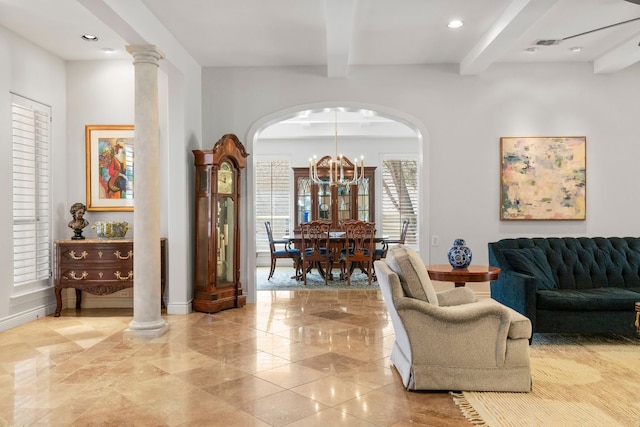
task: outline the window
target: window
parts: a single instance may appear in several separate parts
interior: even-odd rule
[[[417,229],[418,207],[418,169],[416,160],[399,160],[390,159],[382,161],[382,233],[393,239],[399,238],[402,224],[405,219],[410,220],[405,243],[415,247],[419,245]]]
[[[12,186],[13,190],[13,257],[14,289],[27,290],[48,284],[51,273],[51,239],[49,189],[49,149],[50,107],[38,103],[14,94],[12,105],[12,148],[13,170]]]
[[[269,246],[264,221],[270,221],[272,226],[274,238],[289,234],[290,230],[291,188],[290,184],[291,178],[291,168],[289,160],[279,160],[265,161],[256,161],[256,252],[269,252]]]

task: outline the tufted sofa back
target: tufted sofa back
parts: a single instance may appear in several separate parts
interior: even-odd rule
[[[537,247],[542,250],[549,264],[552,273],[559,289],[585,289],[605,287],[636,288],[640,287],[640,238],[632,237],[580,237],[576,238],[565,237],[561,238],[528,238],[504,239],[488,244],[489,256],[489,263],[504,270],[513,270],[502,251],[509,249],[517,249]]]

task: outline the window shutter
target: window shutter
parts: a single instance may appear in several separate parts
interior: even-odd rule
[[[50,107],[38,103],[18,96],[14,94],[12,106],[12,142],[13,176],[12,180],[13,194],[13,218],[14,288],[29,284],[47,284],[51,274],[51,242],[49,188],[50,167],[49,154]]]
[[[382,169],[382,226],[383,234],[388,236],[392,239],[399,239],[402,225],[404,219],[409,220],[409,224],[405,244],[417,247],[419,244],[417,231],[418,205],[418,172],[416,160],[383,160]]]
[[[291,169],[289,160],[277,160],[273,161],[256,161],[256,168],[256,252],[269,252],[269,248],[264,221],[270,221],[272,226],[274,238],[278,238],[290,232],[290,220],[291,196],[290,179]]]

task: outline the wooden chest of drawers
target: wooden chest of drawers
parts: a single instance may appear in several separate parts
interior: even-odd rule
[[[75,240],[66,239],[55,241],[55,257],[54,278],[56,302],[55,317],[59,317],[62,306],[61,291],[65,288],[76,288],[76,310],[81,307],[81,291],[85,291],[95,295],[104,295],[113,293],[133,286],[134,282],[133,261],[133,239],[112,239],[108,240],[96,239]],[[164,293],[166,273],[166,239],[162,238],[161,243],[161,300]]]

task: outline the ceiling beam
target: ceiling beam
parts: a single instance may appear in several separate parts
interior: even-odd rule
[[[120,36],[128,43],[132,45],[138,45],[149,44],[127,21],[120,16],[108,5],[102,0],[77,0],[81,4],[94,15],[100,19]]]
[[[599,74],[614,73],[619,71],[640,61],[640,30],[614,48],[595,60],[593,64],[594,73]]]
[[[186,74],[191,75],[195,72],[200,73],[201,68],[198,63],[190,54],[158,20],[140,0],[76,0],[122,37],[129,45],[142,44],[153,44],[165,55],[165,60],[160,63],[161,69],[165,61],[171,62],[177,69],[181,70]]]
[[[559,0],[513,0],[501,15],[460,63],[460,75],[474,75],[483,72],[494,62],[505,56],[510,48],[528,31],[533,24],[556,4]]]
[[[327,71],[328,77],[346,77],[348,73],[349,59],[352,35],[354,24],[354,12],[356,0],[326,0],[326,28],[327,50]]]

